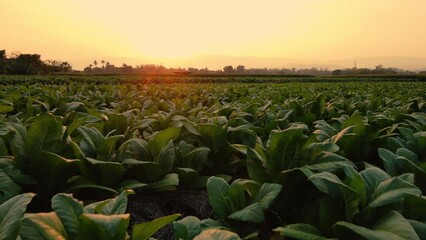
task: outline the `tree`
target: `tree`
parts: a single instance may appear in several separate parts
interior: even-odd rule
[[[96,60],[94,60],[93,64],[96,68],[98,63]]]
[[[6,50],[0,50],[0,74],[6,74],[7,72],[7,65]]]
[[[15,74],[37,74],[44,73],[46,70],[46,66],[40,58],[41,56],[38,54],[21,54],[15,58],[10,59],[8,60],[10,69],[10,73]]]
[[[102,66],[102,68],[105,68],[105,64],[104,66],[105,62],[104,60],[101,60]]]
[[[226,66],[223,68],[224,69],[222,70],[226,73],[232,73],[234,70],[232,66],[230,65]]]
[[[244,72],[245,66],[243,65],[238,65],[236,69],[237,71],[237,72],[241,73]]]

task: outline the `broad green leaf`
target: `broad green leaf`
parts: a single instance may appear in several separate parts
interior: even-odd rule
[[[132,239],[137,240],[146,240],[148,239],[160,229],[167,225],[171,223],[181,216],[180,214],[175,214],[163,217],[162,217],[149,222],[134,225],[132,231]]]
[[[241,238],[235,233],[225,230],[214,229],[210,229],[202,232],[193,239],[196,240],[214,240],[240,240]]]
[[[44,239],[55,240],[63,240],[68,239],[68,236],[63,225],[61,221],[55,212],[49,212],[51,213],[46,213],[26,214],[22,221],[21,226],[19,232],[19,236],[24,240],[40,239],[40,240]]]
[[[144,183],[154,182],[159,180],[163,177],[163,173],[161,169],[159,164],[155,162],[145,161],[141,161],[134,159],[125,159],[122,163],[126,168],[126,178],[132,178]]]
[[[408,221],[411,225],[419,237],[426,236],[426,223],[421,222],[413,220],[408,220]]]
[[[247,159],[246,161],[248,174],[250,178],[260,183],[271,182],[272,180],[271,175],[268,170],[266,166],[266,161],[256,150],[251,148],[247,148]]]
[[[113,162],[102,161],[90,158],[86,158],[84,162],[85,162],[84,166],[82,170],[83,176],[84,176],[99,184],[103,186],[109,187],[113,187],[117,186],[122,179],[124,175],[125,171],[124,167],[121,163]]]
[[[264,210],[263,206],[259,203],[254,203],[238,211],[234,212],[227,217],[229,219],[241,221],[257,223],[261,223],[265,221],[263,210],[264,212]]]
[[[157,132],[153,135],[153,137],[148,143],[151,150],[154,156],[158,156],[163,148],[171,141],[176,139],[179,137],[181,130],[180,128],[171,127],[164,130]]]
[[[197,235],[201,232],[201,221],[196,217],[192,216],[188,216],[180,220],[173,222],[174,235],[175,239],[180,240],[191,240]]]
[[[379,184],[375,190],[373,195],[373,199],[368,206],[369,208],[373,208],[386,205],[390,203],[394,203],[397,202],[402,201],[405,196],[412,195],[417,196],[421,196],[421,191],[414,185],[398,177],[394,177],[394,178],[383,181]]]
[[[129,214],[111,215],[93,214],[89,214],[85,213],[80,216],[80,239],[83,240],[101,239],[110,240],[125,240],[127,235],[126,230],[129,224],[130,216]]]
[[[44,114],[46,115],[41,115],[35,118],[33,123],[29,128],[26,140],[25,139],[28,154],[33,157],[37,155],[40,151],[47,151],[55,153],[59,152],[61,147],[62,129],[62,118],[54,116],[50,114]]]
[[[390,179],[390,177],[386,172],[381,169],[376,167],[371,166],[369,167],[368,167],[364,170],[360,172],[360,174],[366,184],[366,187],[369,198],[371,198],[378,185],[382,182],[386,180]]]
[[[210,177],[207,182],[207,190],[210,204],[217,215],[224,218],[225,217],[230,214],[230,209],[229,209],[225,199],[228,195],[228,192],[230,187],[228,183],[223,179],[218,177]]]
[[[336,198],[341,199],[344,205],[343,214],[344,212],[344,219],[349,220],[347,221],[352,221],[356,214],[359,213],[359,204],[360,200],[359,196],[356,191],[351,188],[345,184],[335,175],[331,173],[325,172],[313,174],[309,179],[319,190]]]
[[[8,175],[1,171],[1,168],[0,170],[0,204],[17,195],[21,192],[21,187],[11,180]]]
[[[293,168],[302,165],[299,161],[301,150],[306,140],[306,136],[303,134],[307,127],[306,125],[298,125],[300,126],[293,127],[283,130],[273,130],[269,136],[266,146],[269,153],[267,160],[267,167],[274,177],[280,172],[284,170]]]
[[[172,140],[170,140],[168,144],[161,149],[156,160],[156,161],[160,166],[160,167],[163,171],[164,174],[170,173],[172,170],[174,166],[174,162],[176,158],[176,154],[174,144]]]
[[[232,201],[233,204],[232,205],[236,208],[232,210],[233,212],[244,208],[247,204],[244,190],[245,190],[243,185],[240,180],[237,179],[231,184],[229,189],[227,195]]]
[[[76,239],[78,235],[79,231],[79,217],[83,212],[83,203],[73,198],[71,194],[60,193],[55,195],[52,199],[52,208],[55,212],[61,221],[64,227],[68,237],[72,239]]]
[[[16,239],[18,234],[19,229],[21,220],[24,216],[27,206],[35,195],[36,194],[30,193],[25,193],[14,197],[5,202],[0,205],[0,239]]]
[[[93,127],[89,128],[84,126],[81,126],[77,129],[83,137],[80,143],[80,147],[86,157],[95,158],[99,160],[110,161],[111,156],[114,152],[116,143],[125,136],[121,135],[117,135],[106,137],[104,137],[100,131]]]
[[[210,124],[201,124],[196,126],[196,127],[199,132],[201,136],[202,141],[206,143],[206,147],[207,145],[213,152],[213,154],[217,154],[217,152],[222,150],[225,147],[226,143],[226,137],[227,135],[226,130],[219,126]]]
[[[388,231],[378,230],[374,230],[370,229],[347,222],[337,222],[333,227],[336,236],[340,239],[349,239],[372,240],[403,240],[405,239],[397,235]]]
[[[143,188],[147,186],[147,184],[146,183],[142,183],[136,180],[124,180],[124,181],[120,183],[120,185],[118,189],[118,191],[123,192],[121,191],[131,190],[139,188]]]
[[[265,210],[270,207],[273,202],[275,199],[279,194],[281,192],[282,186],[278,184],[268,183],[264,183],[253,198],[252,197],[251,203],[259,203],[264,210]]]
[[[281,236],[299,240],[323,240],[327,239],[317,228],[311,225],[307,224],[300,223],[298,224],[291,224],[284,227],[279,227],[273,230],[276,232],[280,233]]]
[[[179,175],[175,173],[172,173],[168,174],[162,179],[156,182],[153,182],[148,184],[148,188],[159,190],[164,190],[169,188],[174,189],[179,185]]]
[[[208,154],[211,150],[207,147],[198,147],[193,150],[186,155],[184,161],[183,159],[184,165],[180,167],[184,167],[191,168],[197,171],[201,171],[203,168],[207,159]]]
[[[0,114],[1,114],[13,111],[14,109],[14,107],[9,105],[0,104]]]
[[[49,152],[41,151],[37,156],[32,159],[31,170],[33,175],[37,181],[38,193],[40,197],[45,205],[49,205],[51,197],[56,193],[64,191],[64,188],[69,179],[73,176],[77,175],[80,164],[80,160],[67,159],[57,154]]]
[[[372,228],[372,229],[377,230],[389,231],[407,240],[420,240],[420,239],[411,225],[401,214],[395,211],[392,211],[388,213],[377,222],[376,222]]]
[[[390,175],[395,176],[399,174],[397,173],[400,173],[402,166],[403,162],[397,160],[397,155],[388,150],[383,148],[379,148],[378,151],[380,157],[383,161],[384,166],[386,170]]]
[[[127,196],[135,193],[131,190],[128,190],[121,192],[120,195],[112,199],[107,200],[107,203],[100,208],[101,209],[96,208],[94,212],[106,215],[111,215],[124,214],[126,210],[128,201],[128,197]]]

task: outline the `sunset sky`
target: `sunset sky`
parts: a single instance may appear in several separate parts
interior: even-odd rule
[[[286,66],[293,62],[310,64],[319,63],[323,64],[345,60],[394,57],[417,58],[426,59],[426,0],[303,0],[227,1],[223,0],[207,1],[194,0],[168,1],[148,1],[126,0],[117,1],[83,0],[0,0],[0,49],[5,49],[10,53],[14,51],[25,53],[40,53],[43,59],[53,59],[68,60],[78,69],[86,66],[95,59],[106,59],[118,65],[123,61],[162,64],[170,66],[219,68],[227,64],[219,59],[232,59],[252,67],[269,67]]]

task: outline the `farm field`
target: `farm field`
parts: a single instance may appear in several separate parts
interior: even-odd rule
[[[148,239],[152,236],[160,239],[426,239],[426,83],[421,75],[397,79],[381,78],[247,77],[178,77],[96,76],[0,76],[0,239]]]

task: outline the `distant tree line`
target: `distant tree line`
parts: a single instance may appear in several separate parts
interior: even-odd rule
[[[386,68],[382,66],[384,65],[378,65],[373,69],[363,68],[359,68],[353,67],[355,68],[341,69],[337,69],[333,71],[332,70],[332,75],[382,75],[403,74],[415,74],[415,72],[396,68]]]
[[[183,72],[194,74],[215,74],[219,75],[221,74],[230,75],[234,74],[239,75],[314,75],[318,76],[323,75],[331,75],[331,71],[327,69],[307,68],[252,68],[247,69],[244,65],[239,65],[234,68],[233,66],[229,65],[225,66],[222,70],[211,70],[206,67],[204,68],[195,68],[191,67],[187,68],[167,68],[161,65],[148,64],[132,66],[124,63],[120,66],[116,66],[107,61],[102,60],[100,61],[95,60],[86,67],[83,71],[84,73],[101,74],[119,74],[123,73],[128,74],[173,74]]]
[[[238,65],[235,67],[228,65],[219,70],[211,70],[206,67],[200,69],[191,67],[187,68],[167,68],[161,65],[148,64],[132,66],[124,63],[120,66],[116,66],[107,61],[102,60],[100,61],[95,60],[84,69],[82,72],[96,74],[176,74],[184,72],[184,73],[193,74],[234,75],[308,75],[319,76],[342,75],[351,75],[398,74],[415,74],[415,72],[394,68],[385,68],[381,65],[376,66],[374,69],[362,68],[354,68],[331,70],[327,68],[314,68],[316,67],[308,68],[247,68],[243,65]]]
[[[71,72],[72,68],[70,64],[66,62],[55,60],[51,60],[41,61],[41,55],[37,54],[27,54],[13,53],[10,57],[6,56],[6,50],[0,50],[0,74],[23,74],[27,75],[44,74],[62,72]]]

